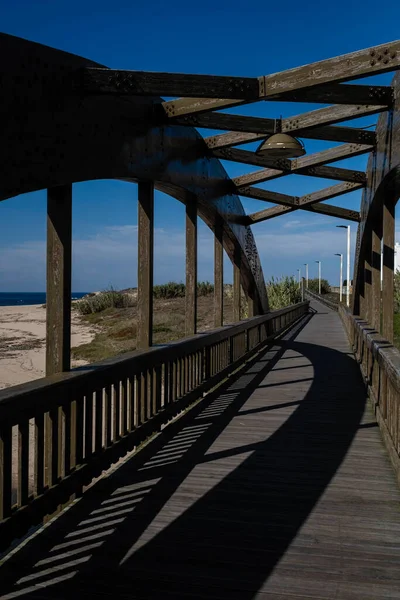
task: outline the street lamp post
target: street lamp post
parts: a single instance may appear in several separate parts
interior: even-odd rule
[[[319,295],[321,295],[321,261],[320,261],[316,260],[318,261],[314,261],[319,264]]]
[[[343,254],[339,253],[335,253],[336,256],[340,256],[340,302],[342,302],[343,292]]]
[[[308,289],[308,265],[306,262],[304,265],[306,268],[306,289]]]
[[[297,269],[298,273],[298,275],[299,289],[301,286],[301,269]]]
[[[346,289],[347,295],[347,299],[346,303],[349,308],[350,304],[350,225],[344,226],[346,225],[339,225],[335,227],[347,229],[347,291]]]

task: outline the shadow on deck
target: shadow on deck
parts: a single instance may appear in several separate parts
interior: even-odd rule
[[[399,505],[400,495],[372,413],[365,407],[366,395],[359,369],[351,354],[339,317],[325,307],[308,317],[277,344],[266,349],[217,394],[211,395],[165,431],[150,445],[86,493],[84,497],[10,559],[0,568],[1,599],[18,597],[57,598],[109,597],[118,598],[223,598],[247,600],[255,598],[290,599],[303,598],[400,598],[400,516]]]

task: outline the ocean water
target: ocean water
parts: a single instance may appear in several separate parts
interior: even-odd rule
[[[10,292],[0,292],[0,306],[32,305],[41,304],[46,304],[46,292],[27,292],[23,293],[17,292],[16,293]],[[72,292],[72,299],[78,299],[84,296],[88,292]]]

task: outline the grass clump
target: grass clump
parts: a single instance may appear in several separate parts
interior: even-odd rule
[[[125,308],[129,306],[130,300],[129,295],[122,293],[111,288],[110,290],[106,290],[96,294],[90,294],[75,303],[81,315],[85,315],[99,313],[111,308]]]
[[[183,298],[185,297],[186,287],[184,283],[168,282],[169,283],[153,286],[153,297],[157,299],[166,299]],[[214,292],[214,285],[208,281],[206,282],[197,282],[197,292],[198,296],[206,296]]]
[[[312,292],[318,294],[319,292],[319,281],[318,277],[313,279],[309,279],[308,282],[308,289]],[[327,294],[331,292],[331,289],[329,283],[326,279],[321,279],[321,294]]]
[[[267,284],[267,293],[271,310],[276,310],[297,303],[301,301],[301,291],[298,283],[293,276],[285,276],[278,279],[272,278]]]

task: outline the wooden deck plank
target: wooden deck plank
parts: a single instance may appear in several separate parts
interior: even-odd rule
[[[0,567],[0,600],[17,597],[54,598],[82,598],[88,594],[100,598],[173,598],[249,600],[254,598],[278,600],[313,599],[368,600],[400,598],[400,493],[373,415],[366,402],[364,385],[338,316],[322,305],[313,304],[314,314],[305,325],[261,354],[218,395],[211,396],[160,435],[157,440],[84,495],[83,499]]]

